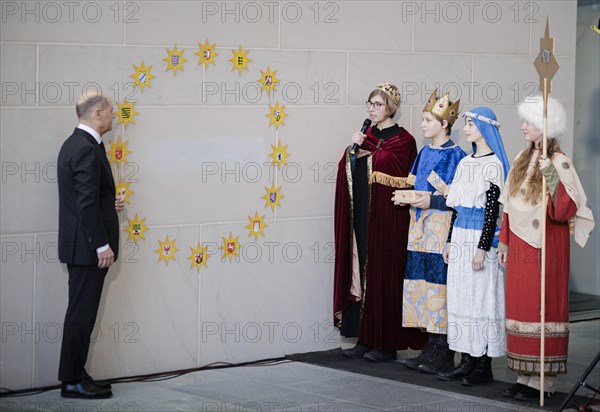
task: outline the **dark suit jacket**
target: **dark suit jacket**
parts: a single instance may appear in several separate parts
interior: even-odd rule
[[[117,213],[115,209],[115,187],[111,167],[105,154],[92,135],[83,130],[76,128],[71,136],[64,142],[59,154],[57,164],[57,175],[59,194],[59,231],[58,240],[59,258],[61,262],[74,265],[97,265],[98,261],[96,249],[107,244],[112,248],[116,261],[119,248],[119,227]]]

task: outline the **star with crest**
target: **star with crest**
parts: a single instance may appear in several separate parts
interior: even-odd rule
[[[134,116],[138,115],[140,113],[134,110],[134,106],[135,108],[135,103],[129,103],[126,98],[123,104],[118,103],[118,111],[114,113],[118,117],[117,125],[123,123],[127,129],[129,123],[135,124]]]
[[[278,130],[279,125],[285,125],[284,118],[288,116],[284,111],[286,105],[279,106],[278,102],[276,102],[275,106],[269,105],[270,113],[264,116],[271,118],[270,119],[269,127],[274,124]]]
[[[127,241],[133,239],[137,246],[138,239],[145,239],[144,232],[147,228],[145,225],[145,218],[140,220],[137,213],[136,214],[134,220],[128,219],[129,227],[123,230],[129,233]]]
[[[199,42],[198,43],[200,50],[194,54],[199,57],[198,65],[204,63],[206,70],[210,62],[215,66],[214,58],[219,55],[215,50],[216,43],[211,45],[207,38],[204,45]]]
[[[115,162],[118,166],[122,163],[127,163],[127,154],[132,153],[127,148],[128,141],[122,142],[120,135],[116,142],[110,141],[111,148],[106,152],[109,156],[109,161],[111,164]]]
[[[165,71],[172,70],[174,75],[175,77],[178,70],[184,71],[183,64],[188,60],[183,57],[184,49],[178,50],[175,44],[173,50],[166,49],[168,54],[169,55],[162,60],[169,64],[168,65]]]
[[[191,262],[190,270],[195,267],[199,273],[202,266],[207,267],[207,260],[209,256],[207,253],[207,246],[202,247],[201,243],[199,241],[196,248],[190,247],[191,255],[187,257]]]
[[[232,71],[237,70],[241,76],[243,70],[249,71],[247,66],[252,60],[248,56],[249,50],[243,51],[241,45],[238,50],[232,50],[233,56],[229,61],[233,63]]]
[[[280,192],[281,186],[276,188],[273,182],[271,188],[265,187],[266,193],[262,198],[266,200],[265,207],[271,206],[272,211],[274,211],[276,206],[282,207],[280,201],[284,196]]]
[[[129,204],[131,204],[130,201],[130,196],[134,194],[134,192],[129,188],[130,184],[123,181],[124,180],[119,180],[119,181],[116,185],[116,195],[124,195],[124,201]]]
[[[170,240],[167,234],[164,242],[158,240],[160,247],[154,252],[159,253],[159,258],[158,262],[164,259],[166,266],[168,265],[170,259],[176,260],[175,256],[175,252],[180,251],[175,246],[176,239]]]
[[[288,145],[283,146],[279,140],[277,146],[271,145],[273,152],[268,156],[272,157],[272,165],[277,165],[277,168],[280,169],[281,164],[287,165],[287,157],[291,155],[286,151]]]
[[[253,236],[255,237],[255,240],[257,240],[259,235],[265,236],[264,230],[268,225],[263,221],[265,217],[264,215],[259,218],[258,213],[256,210],[254,217],[248,216],[249,221],[250,223],[244,227],[249,229],[248,237]]]
[[[265,89],[270,97],[270,90],[276,90],[276,87],[280,80],[276,76],[276,70],[271,73],[269,65],[266,72],[261,70],[261,78],[257,80],[261,85],[261,91]]]
[[[135,73],[129,76],[135,80],[135,86],[138,86],[143,93],[146,86],[151,88],[151,79],[156,78],[151,73],[152,66],[146,67],[143,60],[140,67],[134,65]]]
[[[239,251],[240,245],[238,241],[240,236],[233,238],[231,231],[228,238],[222,237],[223,241],[223,244],[220,249],[223,251],[222,258],[224,259],[229,256],[229,261],[231,262],[234,256],[239,256]]]

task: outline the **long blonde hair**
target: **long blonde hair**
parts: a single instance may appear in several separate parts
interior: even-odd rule
[[[509,195],[512,197],[516,196],[526,178],[528,184],[525,195],[525,201],[535,206],[541,200],[542,184],[542,174],[537,164],[539,157],[533,158],[535,146],[534,142],[530,142],[528,146],[513,163],[509,180],[510,184],[510,190]],[[548,158],[552,158],[555,153],[562,153],[558,140],[555,138],[548,138]],[[527,172],[531,163],[536,163],[532,169],[533,171],[529,176]]]

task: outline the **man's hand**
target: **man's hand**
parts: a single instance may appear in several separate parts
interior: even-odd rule
[[[114,254],[111,248],[109,247],[110,248],[105,251],[97,254],[98,256],[98,267],[102,269],[110,267],[114,262]]]
[[[398,191],[399,192],[401,191],[397,190],[393,192],[393,195],[391,199],[392,201],[395,205],[403,207],[407,205],[407,203],[404,203],[400,201],[399,196],[399,194],[397,198]]]
[[[508,252],[506,251],[498,251],[497,254],[499,262],[500,265],[504,268],[506,268],[507,260],[508,256]]]
[[[120,212],[124,210],[125,206],[125,191],[123,190],[117,194],[115,202],[115,210],[118,212]]]

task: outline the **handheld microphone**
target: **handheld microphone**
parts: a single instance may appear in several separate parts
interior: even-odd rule
[[[360,131],[364,134],[368,129],[370,126],[372,122],[371,120],[367,118],[363,123],[362,127]],[[360,146],[356,143],[355,142],[350,152],[351,156],[355,154],[359,147]]]

